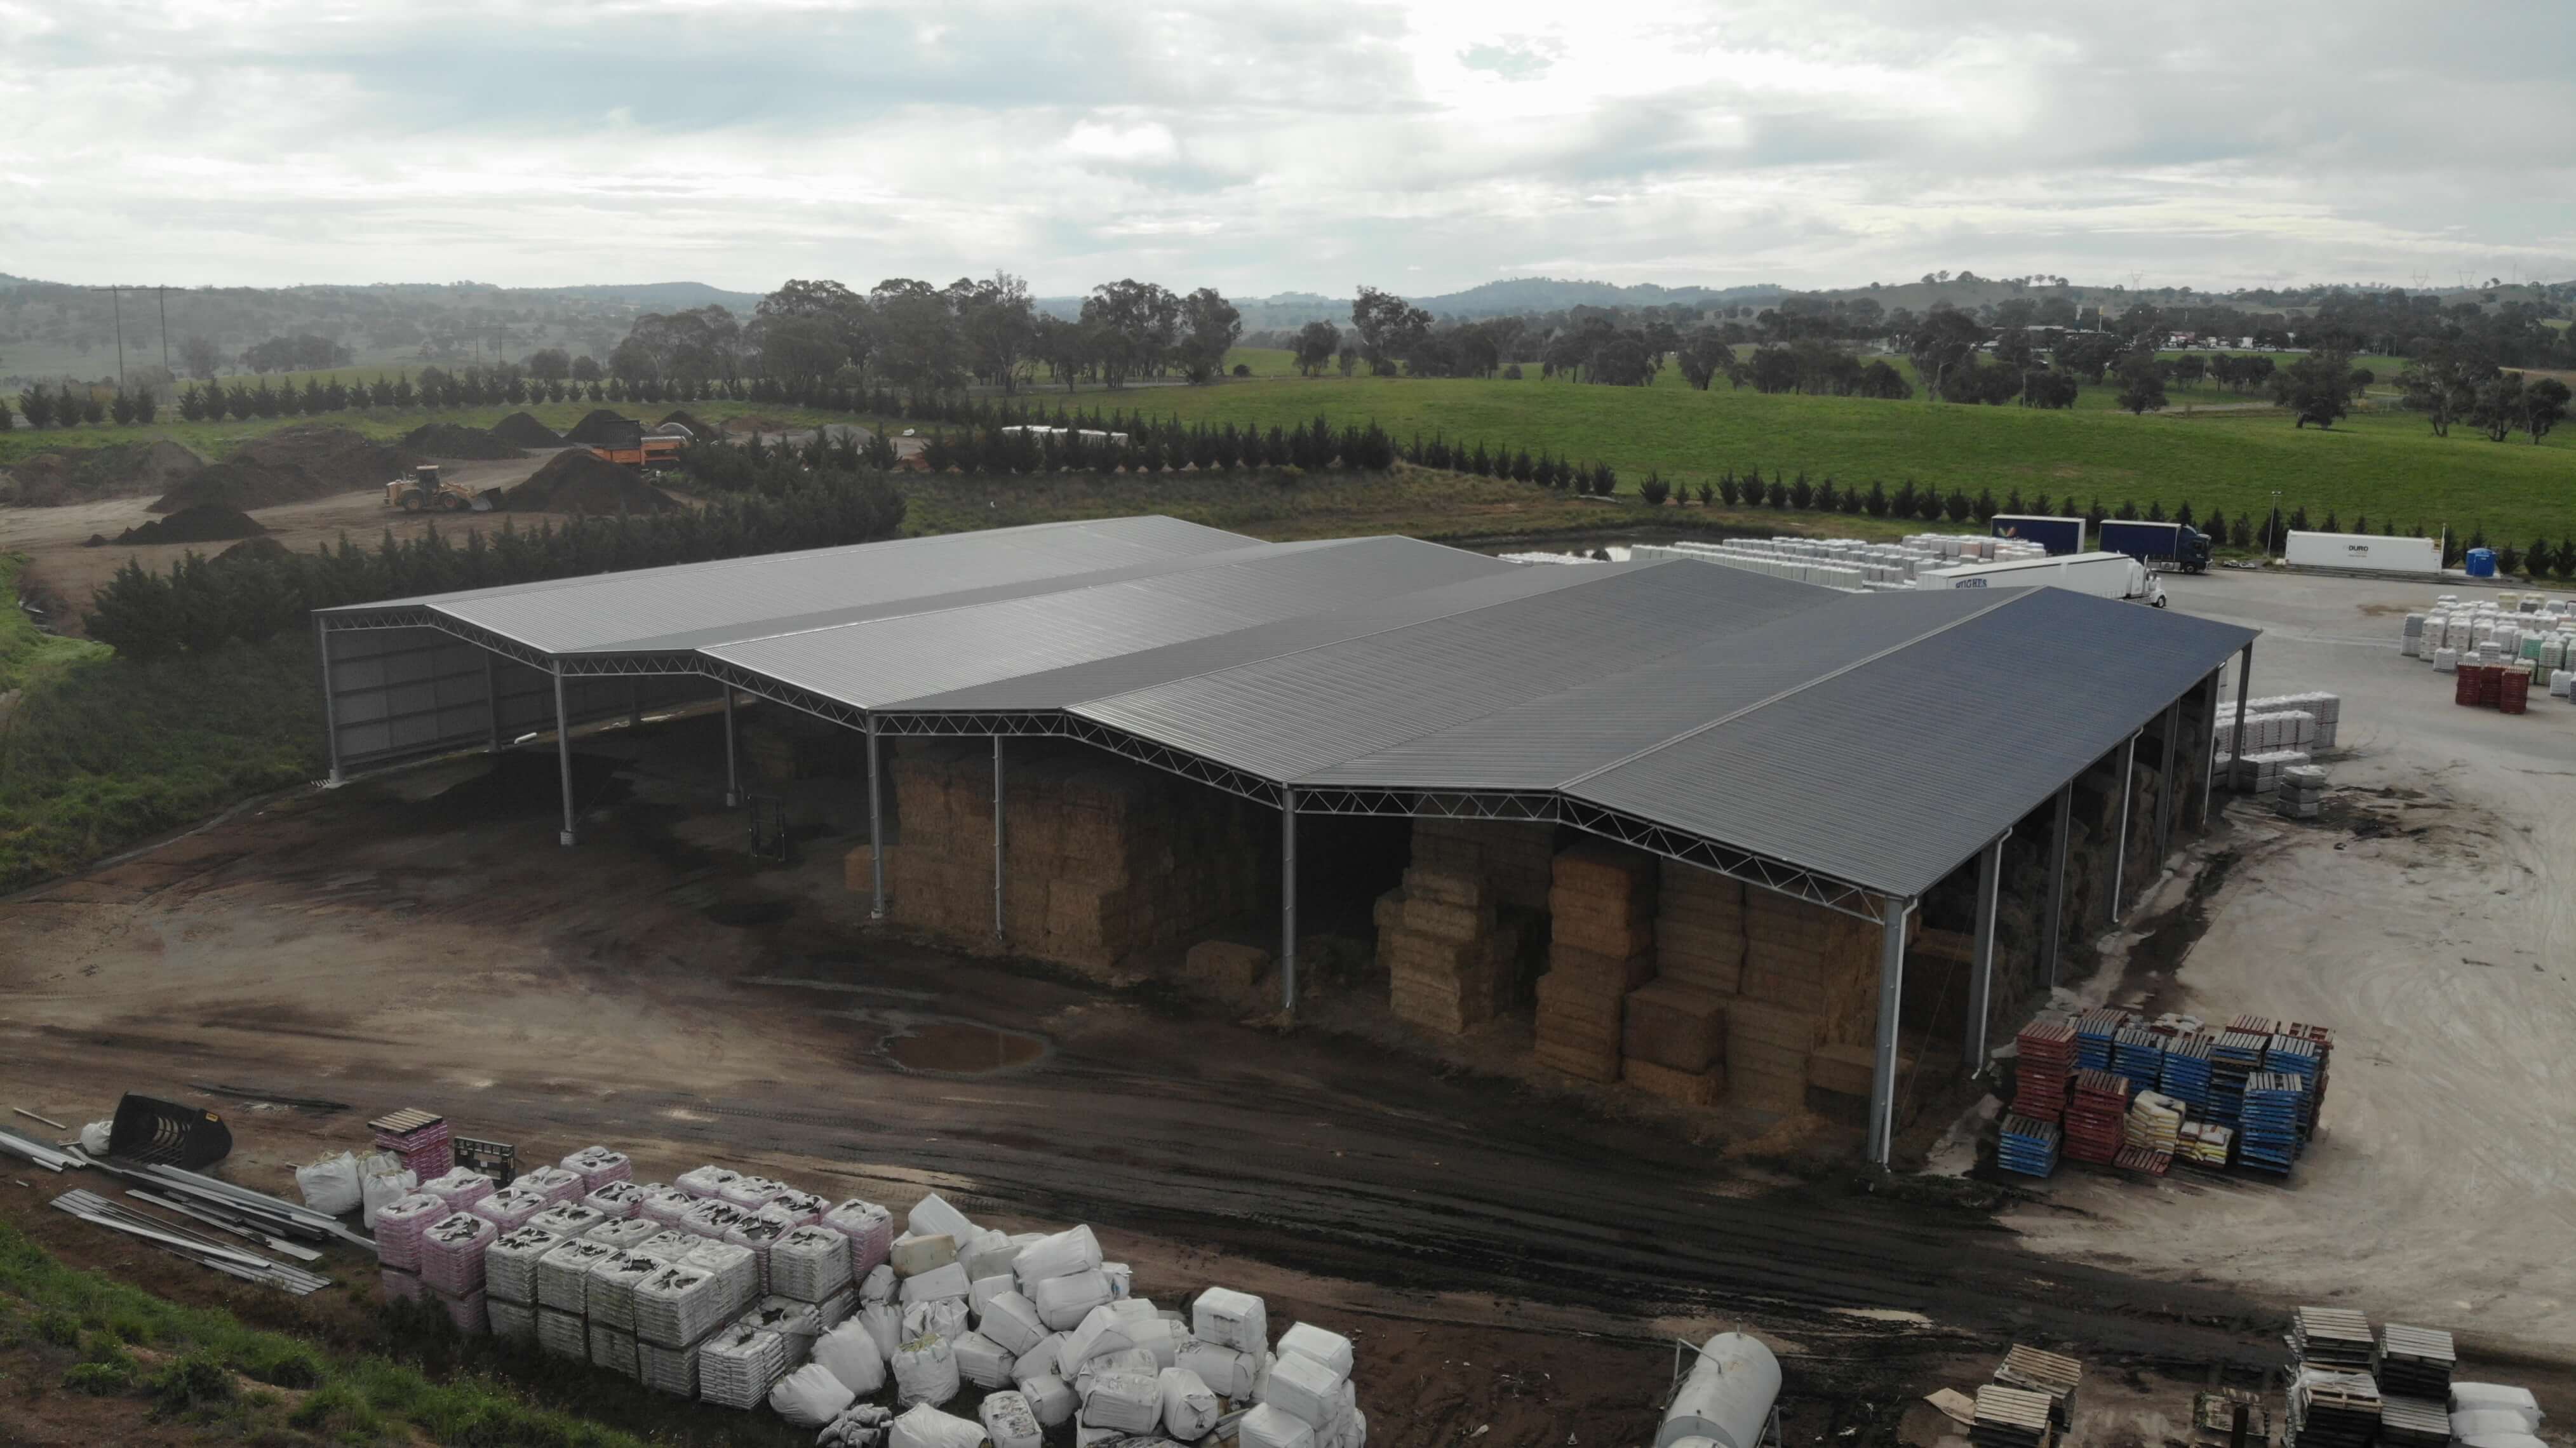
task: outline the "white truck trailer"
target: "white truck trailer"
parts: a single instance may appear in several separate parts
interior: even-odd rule
[[[1970,565],[1927,572],[1918,577],[1917,589],[1997,588],[2055,586],[2106,598],[2140,601],[2162,609],[2168,602],[2157,576],[2131,555],[2113,552],[2089,552],[2035,559]]]

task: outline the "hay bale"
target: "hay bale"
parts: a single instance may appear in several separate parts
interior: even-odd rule
[[[1264,948],[1220,940],[1205,940],[1191,947],[1184,957],[1183,977],[1206,989],[1228,995],[1247,994],[1255,990],[1272,965],[1272,952]]]
[[[1872,1047],[1845,1044],[1819,1046],[1808,1057],[1808,1085],[1815,1090],[1867,1099],[1871,1093],[1875,1074],[1874,1051]],[[1911,1057],[1900,1052],[1900,1069],[1910,1069]]]
[[[1723,1067],[1714,1067],[1699,1071],[1683,1071],[1641,1060],[1629,1059],[1622,1063],[1622,1078],[1625,1083],[1647,1093],[1682,1105],[1704,1107],[1714,1105],[1725,1093],[1726,1073]]]
[[[1661,869],[1657,857],[1629,848],[1600,841],[1584,841],[1554,855],[1552,866],[1554,882],[1559,890],[1609,899],[1627,899],[1641,894],[1650,898]]]
[[[1654,957],[1642,951],[1622,955],[1588,950],[1552,939],[1548,955],[1550,973],[1563,975],[1568,981],[1581,981],[1597,991],[1620,996],[1646,983],[1654,977]]]
[[[1623,1057],[1632,1063],[1643,1061],[1679,1072],[1702,1073],[1724,1058],[1727,1011],[1723,997],[1676,982],[1657,980],[1627,994],[1623,1012]]]

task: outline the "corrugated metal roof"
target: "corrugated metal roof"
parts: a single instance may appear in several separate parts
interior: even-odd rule
[[[2250,629],[2052,588],[2006,590],[2003,602],[1921,639],[1769,702],[1566,787],[1566,794],[1905,898],[1928,888],[2138,729],[2255,635]],[[1867,596],[1899,609],[1920,601],[1913,594]]]
[[[423,606],[551,654],[632,652],[641,644],[680,636],[694,641],[680,647],[779,631],[783,622],[973,590],[1031,586],[1072,575],[1242,547],[1259,540],[1167,517],[1150,516],[1046,524],[679,565],[436,595],[327,612],[356,613],[393,606]]]
[[[1108,579],[1088,578],[1029,597],[950,607],[706,648],[703,652],[806,690],[868,709],[901,708],[906,701],[1087,661],[1127,655],[1478,577],[1523,571],[1500,560],[1404,538],[1384,537],[1305,544],[1265,545],[1162,562],[1152,570]]]

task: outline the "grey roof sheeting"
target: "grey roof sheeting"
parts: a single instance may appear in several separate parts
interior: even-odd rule
[[[1531,568],[1399,537],[1270,544],[1164,517],[999,530],[509,587],[324,611],[361,626],[371,611],[427,610],[553,654],[690,653],[876,715],[1067,715],[1282,786],[1322,790],[1543,793],[1621,813],[1883,895],[1910,897],[1928,888],[2244,646],[2253,630],[2051,588],[1855,595],[1693,561]]]

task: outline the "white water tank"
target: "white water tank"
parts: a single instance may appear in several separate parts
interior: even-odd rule
[[[1664,1417],[1656,1439],[1656,1448],[1696,1448],[1702,1440],[1712,1448],[1756,1448],[1762,1441],[1782,1380],[1780,1366],[1771,1351],[1752,1337],[1739,1333],[1722,1333],[1707,1340]]]

